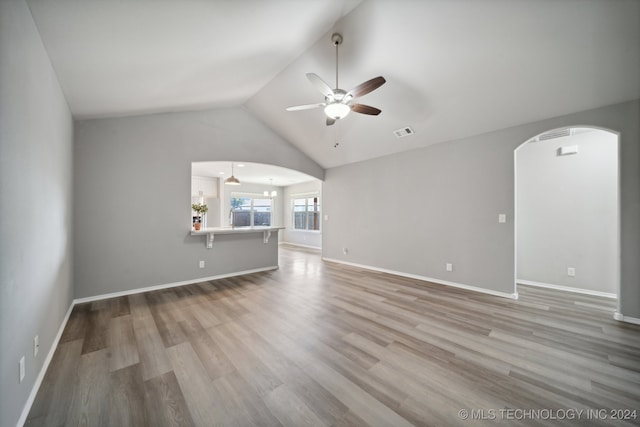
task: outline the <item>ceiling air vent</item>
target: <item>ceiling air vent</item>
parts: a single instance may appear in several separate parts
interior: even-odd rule
[[[407,126],[393,131],[394,135],[398,138],[402,138],[414,134],[414,132],[411,128]]]

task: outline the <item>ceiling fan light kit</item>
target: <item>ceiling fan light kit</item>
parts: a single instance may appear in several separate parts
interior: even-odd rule
[[[387,81],[381,76],[369,80],[353,88],[347,92],[338,87],[338,48],[343,40],[342,36],[338,33],[334,33],[331,38],[332,42],[336,49],[336,88],[332,89],[327,83],[314,73],[306,73],[308,79],[325,97],[325,102],[319,103],[288,107],[286,111],[296,111],[324,107],[324,112],[327,117],[326,122],[327,126],[333,125],[336,121],[344,118],[352,111],[362,114],[369,115],[376,115],[380,114],[381,110],[377,108],[362,104],[351,104],[351,101],[359,97],[366,95],[384,84]]]
[[[325,114],[330,118],[337,120],[346,117],[351,110],[349,106],[338,102],[336,103],[328,104],[324,109]]]

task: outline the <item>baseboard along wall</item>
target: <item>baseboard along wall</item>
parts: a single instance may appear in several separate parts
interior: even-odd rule
[[[545,288],[553,289],[563,291],[596,296],[614,299],[617,299],[617,295],[615,294],[598,291],[564,286],[533,281],[526,280],[522,280],[518,279],[517,282],[519,284],[538,287]]]
[[[469,285],[422,276],[409,273],[392,270],[354,263],[341,260],[323,257],[322,260],[351,266],[369,270],[381,272],[395,275],[444,285],[477,292],[517,300],[519,295],[515,292],[510,294],[505,292],[496,291]]]

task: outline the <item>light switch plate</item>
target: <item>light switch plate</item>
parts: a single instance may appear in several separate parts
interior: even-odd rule
[[[19,383],[22,383],[23,379],[24,381],[25,373],[25,358],[24,356],[20,359],[19,364]]]
[[[506,223],[506,214],[500,214],[499,213],[498,218],[499,223]]]

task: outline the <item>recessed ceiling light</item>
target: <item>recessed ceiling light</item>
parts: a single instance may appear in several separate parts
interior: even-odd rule
[[[220,175],[224,175],[226,173],[224,172],[219,172]]]
[[[245,167],[245,164],[238,164],[235,166],[240,167],[242,167],[240,168]]]

